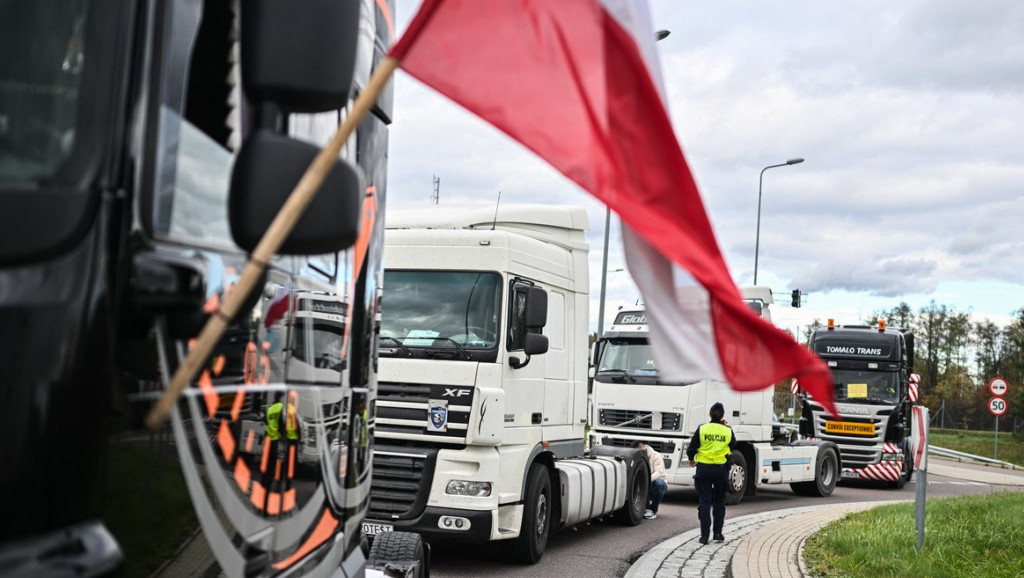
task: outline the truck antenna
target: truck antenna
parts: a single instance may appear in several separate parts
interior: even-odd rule
[[[501,192],[499,189],[496,205],[494,217],[492,221],[492,231],[495,230],[498,210],[500,203]]]

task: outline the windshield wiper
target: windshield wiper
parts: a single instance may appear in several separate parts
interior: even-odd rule
[[[431,338],[434,342],[439,341],[445,341],[452,344],[456,351],[456,356],[460,357],[467,360],[472,359],[472,358],[468,351],[460,344],[455,340],[448,337],[434,337]],[[430,357],[435,356],[439,353],[430,349],[426,349],[423,354]]]
[[[394,337],[386,336],[379,336],[379,341],[387,340],[395,345],[397,349],[401,350],[405,357],[413,357],[414,355],[412,351],[400,341]]]
[[[617,377],[612,377],[613,380],[620,383],[627,380],[631,383],[635,383],[636,381],[633,377],[629,375],[627,371],[622,369],[604,369],[599,371],[598,370],[598,375],[605,374],[617,374]]]

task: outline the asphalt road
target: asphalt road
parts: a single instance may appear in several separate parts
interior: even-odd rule
[[[563,529],[553,533],[544,557],[535,565],[522,565],[506,561],[498,544],[437,543],[432,545],[431,576],[435,578],[503,577],[564,578],[577,576],[591,578],[618,578],[623,576],[632,562],[653,546],[680,533],[697,527],[696,506],[698,497],[692,488],[672,485],[661,506],[657,519],[643,522],[637,527],[621,526],[612,521],[600,521],[574,528]],[[828,498],[811,498],[796,496],[787,486],[760,486],[757,496],[745,498],[742,503],[728,508],[725,532],[728,532],[728,517],[788,508],[834,503],[899,500],[914,500],[916,489],[916,477],[901,490],[864,482],[842,482]],[[989,493],[1021,488],[1011,488],[941,476],[929,472],[928,498]],[[976,468],[980,466],[950,463],[946,464],[959,468]]]

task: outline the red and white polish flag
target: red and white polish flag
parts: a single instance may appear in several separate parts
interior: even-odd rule
[[[799,377],[801,387],[835,415],[831,376],[823,362],[784,332],[761,320],[743,303],[722,256],[695,183],[676,138],[663,101],[653,28],[645,2],[630,0],[427,0],[391,52],[405,71],[513,137],[615,211],[624,224],[624,240],[629,268],[647,306],[654,353],[662,374],[669,379],[719,379],[742,391],[762,389],[788,377]]]

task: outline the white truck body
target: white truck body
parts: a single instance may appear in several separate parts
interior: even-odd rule
[[[595,355],[590,442],[591,446],[632,447],[636,441],[644,441],[664,457],[668,484],[692,486],[695,469],[688,465],[686,448],[696,428],[707,421],[710,406],[720,401],[726,409],[725,417],[738,441],[730,474],[729,503],[738,503],[743,496],[755,493],[758,484],[793,484],[794,491],[806,494],[829,495],[838,479],[838,451],[833,444],[820,444],[807,440],[793,440],[782,424],[774,423],[774,389],[770,386],[759,391],[737,392],[721,381],[701,380],[690,383],[666,383],[660,379],[648,342],[649,331],[643,306],[621,309],[597,345]],[[765,287],[747,287],[742,290],[744,300],[764,319],[770,322],[771,291]]]
[[[584,237],[588,217],[582,208],[523,205],[471,210],[428,209],[387,215],[376,426],[373,486],[367,532],[404,528],[432,536],[480,541],[508,540],[515,557],[532,563],[542,555],[548,527],[567,526],[631,506],[639,517],[646,502],[646,477],[639,497],[630,483],[644,459],[638,451],[618,452],[619,458],[584,458],[584,433],[587,417],[588,246]],[[522,326],[536,293],[547,305],[540,324]],[[543,507],[530,497],[539,483],[530,474],[539,466],[549,491]],[[524,343],[543,334],[547,350],[530,356]]]

